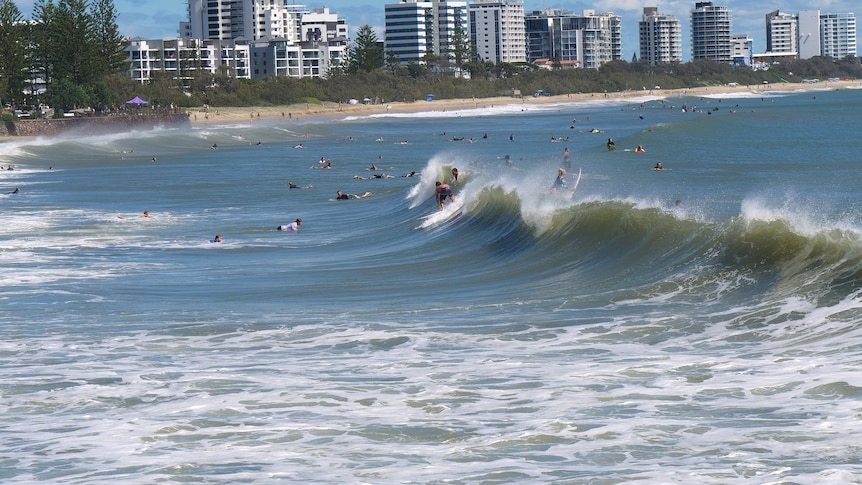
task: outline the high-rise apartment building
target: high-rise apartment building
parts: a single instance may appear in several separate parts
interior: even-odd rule
[[[284,0],[188,0],[189,21],[180,23],[180,37],[199,39],[241,39],[247,41],[255,41],[263,39],[282,39],[291,42],[298,42],[311,40],[328,41],[348,38],[348,27],[345,21],[327,8],[310,9],[304,5],[286,5]]]
[[[434,55],[452,59],[456,57],[456,50],[460,49],[465,61],[468,56],[468,18],[466,1],[433,0],[429,1],[403,0],[399,3],[384,5],[385,20],[384,49],[387,55],[395,55],[402,64],[413,63],[425,63],[425,55]]]
[[[175,79],[187,82],[193,77],[196,71],[205,71],[212,74],[231,74],[237,78],[251,79],[250,62],[250,46],[242,45],[233,40],[223,40],[213,39],[203,40],[183,38],[151,40],[139,38],[131,38],[125,50],[129,53],[129,69],[126,75],[140,83],[150,82],[153,72],[165,72]]]
[[[621,22],[619,16],[608,13],[598,14],[591,10],[587,10],[581,15],[559,9],[547,9],[530,12],[524,16],[525,33],[527,44],[527,61],[532,62],[542,59],[546,59],[551,62],[585,68],[597,68],[611,60],[620,59],[622,55],[621,38]]]
[[[215,73],[230,72],[237,77],[259,79],[274,76],[307,77],[325,77],[332,68],[345,62],[349,39],[346,21],[326,8],[309,9],[302,5],[286,5],[283,0],[188,0],[189,21],[180,23],[180,39],[155,40],[133,39],[127,47],[131,68],[129,76],[144,83],[153,71],[166,71],[179,80],[191,76],[191,71],[200,69]]]
[[[731,12],[726,6],[714,6],[711,1],[705,1],[695,3],[695,9],[691,10],[691,32],[692,60],[701,60],[705,59],[723,62],[732,62],[733,56],[731,34],[732,23]]]
[[[676,17],[669,15],[659,15],[657,7],[644,7],[642,19],[639,23],[639,38],[640,60],[651,65],[657,65],[681,61],[682,55],[681,38],[682,36],[680,22]]]
[[[793,15],[780,12],[778,9],[766,15],[766,52],[776,54],[797,54],[798,50],[799,32],[798,28],[799,24],[797,17]]]
[[[841,59],[849,56],[856,57],[857,51],[856,19],[854,13],[848,13],[826,14],[821,13],[820,17],[821,43],[822,55],[836,59]]]
[[[509,63],[526,62],[526,47],[523,0],[477,0],[469,3],[469,27],[471,44],[482,61],[497,63]]]
[[[753,40],[745,33],[741,33],[739,34],[732,34],[731,38],[732,46],[732,63],[735,65],[746,65],[751,66],[753,62]]]
[[[857,57],[857,40],[856,19],[854,13],[825,14],[818,10],[798,12],[798,42],[800,59],[807,59],[817,56],[825,56],[840,59],[848,56]]]
[[[800,11],[797,16],[798,22],[798,50],[800,59],[807,59],[821,55],[820,20],[820,10],[814,10],[812,11]]]

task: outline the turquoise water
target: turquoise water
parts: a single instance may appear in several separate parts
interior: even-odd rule
[[[0,173],[0,309],[0,480],[12,483],[515,483],[846,483],[860,480],[859,449],[862,342],[862,259],[858,139],[862,89],[780,92],[511,106],[310,120],[265,120],[192,129],[15,141],[0,145],[0,163],[17,169]],[[571,151],[570,183],[579,169],[583,176],[571,198],[549,192],[567,146]],[[431,197],[435,180],[451,181],[450,168],[460,168],[455,204],[438,212]],[[274,230],[298,217],[304,221],[298,233]],[[373,195],[337,202],[335,191]],[[372,162],[394,178],[370,179]],[[321,156],[332,161],[332,169],[319,169]],[[613,136],[617,150],[604,148]]]

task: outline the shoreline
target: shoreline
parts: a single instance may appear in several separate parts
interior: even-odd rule
[[[676,89],[648,89],[609,93],[577,93],[535,97],[530,95],[518,98],[507,96],[480,98],[436,99],[430,102],[423,100],[374,104],[350,104],[327,102],[318,105],[310,104],[298,104],[260,107],[210,107],[208,111],[203,107],[191,108],[186,110],[192,128],[214,127],[225,123],[246,122],[280,119],[287,121],[314,121],[328,118],[337,119],[349,116],[394,113],[416,113],[442,111],[453,109],[476,109],[504,105],[520,104],[526,106],[556,103],[576,103],[593,100],[624,100],[644,97],[667,98],[686,95],[692,97],[739,93],[834,90],[852,87],[862,88],[862,80],[844,80],[812,84],[802,83],[783,83],[748,86],[744,85],[732,86],[727,85]],[[0,136],[0,143],[33,138],[28,136]]]
[[[820,91],[862,86],[862,80],[846,80],[813,84],[799,83],[784,83],[750,86],[716,86],[674,89],[633,90],[613,93],[578,93],[536,97],[530,95],[518,98],[505,96],[469,99],[462,98],[452,99],[418,100],[411,102],[397,102],[374,104],[350,104],[327,102],[319,105],[305,104],[296,104],[281,106],[251,107],[228,107],[210,108],[208,114],[202,107],[187,110],[193,128],[211,127],[230,122],[251,122],[281,118],[287,121],[309,121],[317,119],[392,113],[416,113],[442,111],[453,109],[476,109],[504,105],[521,104],[525,106],[558,103],[576,103],[593,100],[623,100],[645,97],[668,98],[678,96],[689,96],[693,97],[748,92]]]

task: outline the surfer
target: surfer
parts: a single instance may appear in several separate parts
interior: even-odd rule
[[[143,211],[142,215],[138,216],[141,218],[150,218],[151,216],[148,210],[144,210],[146,211]]]
[[[612,138],[608,138],[607,144],[607,148],[608,150],[612,150],[615,149],[615,144]]]
[[[435,184],[435,196],[437,204],[439,209],[444,209],[444,202],[447,197],[454,203],[455,201],[454,197],[453,192],[450,186],[441,182],[437,181]]]
[[[646,152],[645,151],[645,149],[641,146],[643,145],[638,145],[635,150],[635,152],[640,153]]]
[[[211,243],[218,243],[222,242],[221,236],[219,235],[215,235],[214,239],[210,240]]]
[[[654,168],[656,170],[663,170],[663,167],[661,162],[657,162]]]
[[[360,198],[360,196],[356,194],[344,193],[341,190],[337,191],[337,195],[336,199],[339,200],[346,200],[351,199]]]
[[[451,170],[452,175],[454,180],[454,182],[456,182],[458,181],[459,173],[458,169],[453,167]]]
[[[566,147],[562,153],[563,157],[563,166],[567,168],[571,168],[570,157],[570,151],[568,147]]]
[[[555,193],[558,188],[564,189],[568,188],[568,185],[566,179],[567,172],[565,168],[559,168],[558,175],[553,184],[551,188],[551,192]]]
[[[279,231],[297,231],[302,222],[301,218],[297,218],[295,221],[288,224],[278,226],[277,229]]]

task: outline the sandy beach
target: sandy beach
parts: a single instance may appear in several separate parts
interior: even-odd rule
[[[511,104],[535,105],[547,103],[576,103],[580,101],[595,99],[623,99],[647,96],[670,97],[683,95],[698,96],[738,92],[779,91],[838,89],[849,87],[862,87],[862,80],[845,80],[841,81],[812,83],[783,83],[758,85],[716,86],[666,90],[659,89],[643,90],[634,90],[612,93],[578,93],[549,96],[499,97],[467,99],[436,99],[430,103],[424,99],[411,102],[398,102],[375,104],[353,104],[326,102],[319,104],[294,104],[283,106],[251,107],[200,107],[187,109],[192,126],[198,127],[246,120],[251,121],[262,119],[282,118],[289,120],[311,117],[358,115],[391,112],[404,112],[443,111],[453,109],[485,108],[498,105]],[[23,138],[12,136],[0,136],[0,143]]]
[[[326,102],[322,104],[295,104],[284,106],[254,107],[211,107],[207,110],[202,107],[189,109],[190,119],[193,126],[202,126],[221,123],[272,118],[299,119],[311,116],[342,116],[394,112],[415,112],[478,108],[509,104],[538,105],[536,104],[576,102],[600,98],[611,99],[623,99],[647,96],[670,97],[683,95],[700,96],[739,92],[780,91],[839,89],[853,86],[862,88],[862,80],[845,80],[810,84],[802,83],[784,83],[759,85],[717,86],[667,90],[658,89],[648,90],[635,90],[613,93],[580,93],[538,97],[526,96],[520,98],[510,97],[501,97],[466,99],[436,99],[430,103],[424,99],[411,102],[398,102],[375,104],[351,104]]]

